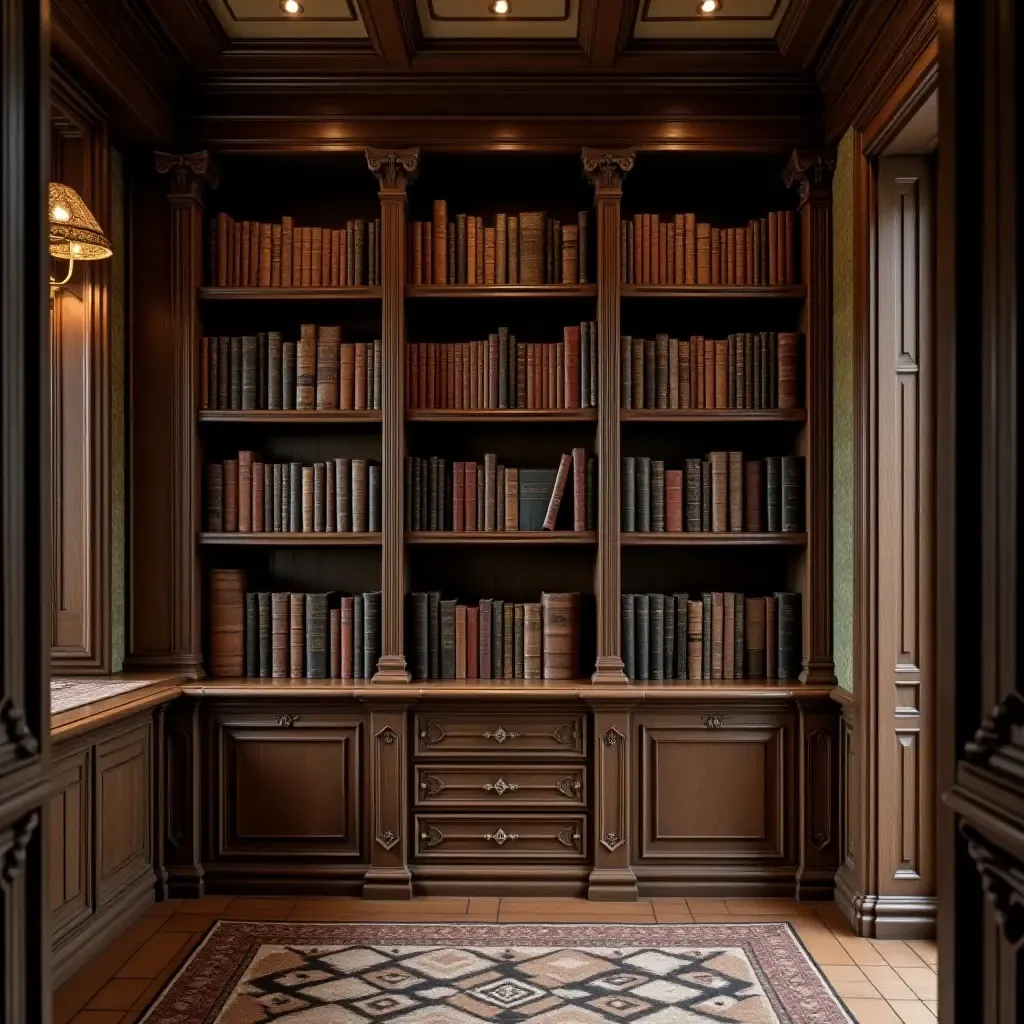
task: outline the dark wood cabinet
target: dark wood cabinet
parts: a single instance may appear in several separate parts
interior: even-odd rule
[[[534,754],[550,757],[579,758],[586,750],[586,721],[581,714],[570,712],[563,713],[514,707],[505,712],[488,709],[473,713],[442,711],[417,713],[415,717],[415,750],[418,757],[446,757],[460,755],[498,758],[513,753],[517,755]]]
[[[463,859],[498,862],[530,860],[580,861],[587,855],[587,829],[585,816],[580,814],[558,815],[511,813],[491,813],[487,814],[417,814],[415,820],[415,850],[417,859],[425,861]]]
[[[48,844],[50,909],[52,916],[52,934],[56,942],[94,911],[94,903],[91,883],[92,749],[86,748],[53,762],[53,793],[50,799]]]
[[[433,808],[476,807],[492,811],[509,805],[566,808],[587,806],[586,768],[524,763],[507,760],[492,765],[455,765],[441,764],[416,767],[414,784],[414,800],[419,805]]]

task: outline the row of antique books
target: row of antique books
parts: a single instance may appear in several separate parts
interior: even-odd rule
[[[623,457],[621,464],[621,531],[626,532],[790,532],[802,532],[804,528],[804,458],[800,456],[770,457],[764,460],[744,460],[742,452],[710,452],[704,460],[693,458],[685,460],[685,469],[666,469],[664,461],[647,457]]]
[[[498,532],[571,530],[577,532],[596,529],[596,459],[586,457],[584,448],[574,448],[571,454],[562,455],[557,469],[512,468],[499,465],[495,453],[485,453],[483,462],[460,461],[449,463],[441,457],[405,457],[405,529],[415,531]],[[572,480],[572,503],[564,501],[570,475]]]
[[[380,284],[380,266],[381,220],[351,219],[340,229],[295,226],[293,217],[284,216],[279,224],[236,219],[222,212],[210,224],[209,282],[215,287],[286,288],[333,288]]]
[[[434,200],[431,221],[413,221],[409,223],[408,283],[414,285],[504,285],[585,284],[587,280],[588,246],[588,211],[579,211],[574,221],[562,221],[541,211],[522,212],[518,214],[496,213],[493,225],[485,225],[482,217],[459,213],[450,221],[446,200]]]
[[[475,604],[461,604],[455,599],[443,599],[440,591],[411,593],[412,673],[414,679],[535,679],[557,680],[578,678],[580,669],[580,595],[576,593],[542,593],[540,603],[518,603],[497,599],[484,599]]]
[[[381,592],[345,596],[333,593],[247,592],[244,571],[237,569],[214,569],[210,577],[210,670],[213,677],[334,678],[372,678],[380,655]]]
[[[489,335],[487,340],[449,343],[411,343],[407,345],[406,374],[406,407],[412,409],[533,409],[544,410],[588,408],[597,406],[597,323],[585,321],[564,328],[562,342],[521,342],[504,327]]]
[[[621,602],[622,654],[626,676],[636,680],[665,680],[798,679],[802,658],[800,594],[788,592],[753,597],[731,592],[706,592],[699,594],[623,594]]]
[[[236,337],[203,337],[201,344],[200,408],[217,410],[357,410],[381,408],[383,359],[381,341],[341,343],[341,328],[301,324],[299,341],[284,342],[281,332],[274,331]]]
[[[308,465],[297,462],[265,463],[251,451],[240,451],[237,458],[206,465],[206,529],[211,532],[292,532],[377,532],[381,530],[381,467],[365,459],[344,457]]]
[[[620,222],[620,282],[624,284],[701,285],[773,285],[796,284],[795,215],[793,211],[776,211],[748,222],[745,226],[724,228],[697,221],[694,213],[675,214],[663,220],[659,214],[637,214]]]
[[[666,334],[658,334],[653,340],[624,336],[620,337],[620,406],[625,409],[789,409],[799,407],[799,335],[791,332],[730,333],[726,339],[710,339],[694,335],[689,340],[671,338]]]

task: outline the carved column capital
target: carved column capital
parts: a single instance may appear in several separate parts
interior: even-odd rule
[[[635,165],[635,150],[608,150],[584,147],[582,151],[583,173],[595,188],[595,193],[598,198],[603,194],[621,194],[622,183],[626,175]]]
[[[791,154],[783,175],[786,188],[797,188],[801,207],[811,199],[831,199],[831,185],[836,163],[836,157],[834,152],[825,153],[795,149]]]
[[[33,811],[0,835],[0,884],[6,892],[24,870],[29,845],[40,820],[39,812]]]
[[[155,166],[158,173],[171,175],[171,198],[183,198],[198,201],[202,199],[202,189],[205,184],[214,189],[219,185],[219,178],[208,152],[205,150],[188,154],[154,153]]]
[[[380,185],[380,192],[383,197],[387,193],[404,195],[408,186],[415,178],[418,172],[420,152],[418,147],[403,149],[394,149],[367,147],[365,153],[369,169],[377,178]]]

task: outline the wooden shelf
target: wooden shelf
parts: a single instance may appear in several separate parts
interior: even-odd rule
[[[302,547],[319,547],[328,548],[351,547],[380,547],[382,540],[381,532],[347,533],[305,533],[295,532],[231,533],[201,532],[198,538],[200,544],[206,546]]]
[[[406,420],[412,422],[460,422],[526,424],[567,422],[592,423],[597,422],[597,408],[585,409],[531,410],[509,409],[487,410],[411,409],[406,410]]]
[[[728,299],[803,299],[806,295],[805,285],[761,285],[745,286],[723,285],[647,285],[625,284],[620,286],[622,298]]]
[[[740,410],[734,409],[720,410],[694,409],[620,409],[619,413],[621,422],[688,422],[699,423],[789,422],[802,423],[806,421],[806,409],[782,409]]]
[[[624,531],[620,534],[621,546],[733,546],[737,547],[758,546],[803,547],[807,542],[807,534],[803,532],[772,533],[718,532],[629,532]]]
[[[596,297],[597,293],[596,285],[555,285],[534,286],[516,285],[413,285],[405,287],[405,295],[410,298],[492,298],[497,299],[520,298],[579,298]]]
[[[580,546],[597,545],[597,531],[576,532],[572,531],[469,531],[463,532],[441,531],[406,531],[405,538],[407,543],[417,545],[452,545],[456,546],[477,545],[558,545]]]
[[[200,423],[280,424],[381,424],[383,415],[381,410],[201,410],[198,417]]]
[[[339,288],[226,288],[207,286],[198,289],[199,299],[206,301],[305,301],[313,300],[328,301],[354,301],[381,300],[382,291],[380,287],[358,286]]]

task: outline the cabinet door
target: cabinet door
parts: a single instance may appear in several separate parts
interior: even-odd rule
[[[639,859],[651,860],[788,863],[792,858],[791,823],[793,819],[792,714],[787,710],[715,709],[682,712],[646,713],[635,717],[639,758]]]
[[[235,716],[229,712],[213,716],[212,723],[217,780],[215,857],[231,859],[290,859],[305,861],[327,858],[359,860],[362,846],[361,776],[363,722],[359,717],[309,713],[294,714],[274,712]]]
[[[146,723],[96,745],[97,853],[98,907],[104,906],[123,888],[151,869],[152,801],[151,723]]]
[[[91,747],[53,762],[54,790],[50,799],[48,832],[49,885],[52,935],[55,941],[92,913],[93,905],[91,886],[91,792],[90,779],[92,754]]]

